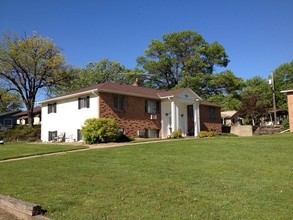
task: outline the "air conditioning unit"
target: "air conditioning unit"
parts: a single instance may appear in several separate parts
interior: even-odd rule
[[[150,119],[154,119],[153,120],[157,119],[157,115],[150,115]]]

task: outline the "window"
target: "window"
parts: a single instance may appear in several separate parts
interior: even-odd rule
[[[51,141],[56,139],[57,137],[57,131],[49,131],[48,137],[48,141]]]
[[[4,121],[4,126],[11,127],[12,127],[12,119],[9,119],[5,118]]]
[[[117,111],[121,111],[121,112],[125,110],[125,97],[121,96],[114,96],[114,109]]]
[[[81,141],[83,138],[81,131],[81,129],[77,129],[77,141]]]
[[[210,118],[212,120],[214,120],[216,117],[215,108],[211,108],[213,107],[209,108]]]
[[[145,103],[145,112],[155,114],[160,112],[160,102],[158,101],[150,100],[146,100]]]
[[[57,108],[55,107],[57,107],[56,103],[52,103],[54,104],[48,104],[48,114],[52,113],[56,113],[57,112]]]
[[[91,97],[88,96],[84,97],[78,98],[78,109],[87,108],[91,107],[90,106],[90,98]]]

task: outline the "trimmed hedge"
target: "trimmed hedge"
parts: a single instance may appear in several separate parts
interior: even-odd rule
[[[31,128],[27,126],[29,125],[18,125],[14,127],[0,132],[0,140],[4,140],[5,142],[22,141],[26,141],[30,142],[39,141],[41,136],[41,126],[39,125],[35,125]]]

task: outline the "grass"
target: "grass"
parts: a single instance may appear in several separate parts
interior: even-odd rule
[[[45,154],[49,153],[60,152],[78,149],[84,148],[85,147],[77,146],[62,145],[52,144],[37,144],[33,143],[17,142],[9,142],[2,145],[0,145],[0,160],[6,160],[8,159],[19,158],[28,156]]]
[[[292,152],[293,133],[283,135],[243,138],[226,137],[178,140],[87,151],[34,159],[4,163],[0,164],[0,193],[39,204],[48,211],[47,216],[53,219],[176,219],[293,219],[293,169]]]

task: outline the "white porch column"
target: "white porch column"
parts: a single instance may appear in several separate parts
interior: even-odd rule
[[[193,104],[194,118],[194,136],[198,136],[198,135],[200,131],[200,125],[199,110],[199,102],[197,101]]]
[[[175,101],[172,101],[171,104],[171,122],[172,132],[176,131],[177,129],[177,125],[176,121],[177,123],[176,110],[176,105]]]

